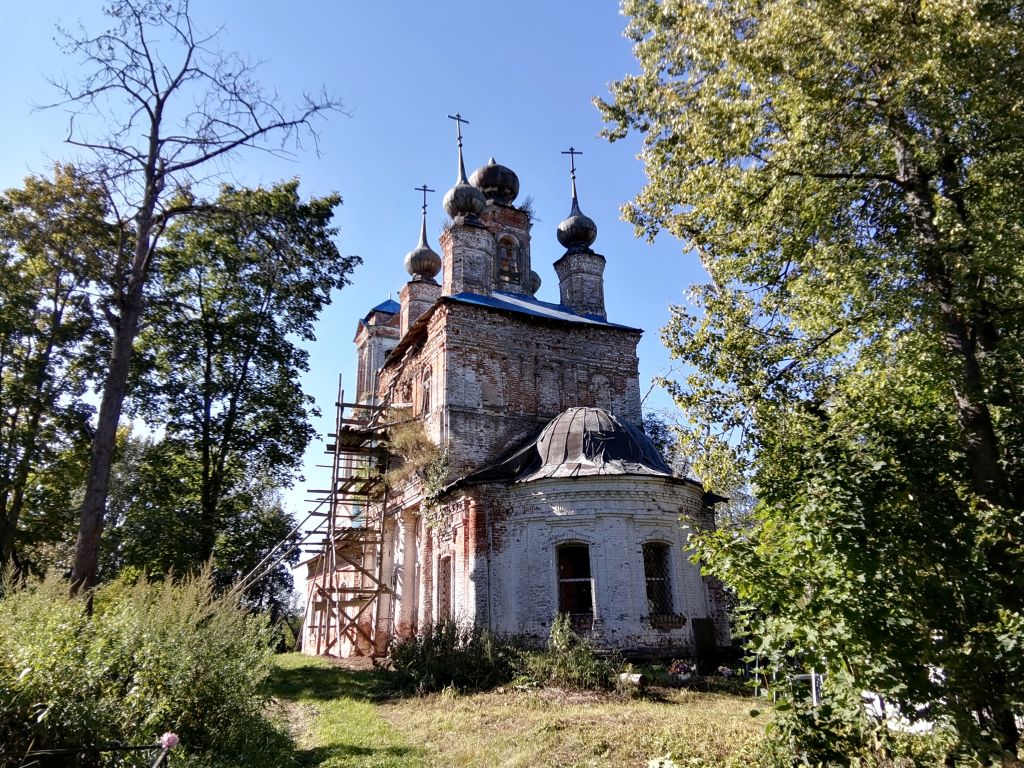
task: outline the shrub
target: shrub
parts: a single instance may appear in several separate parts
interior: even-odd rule
[[[513,642],[496,636],[481,628],[449,622],[434,625],[419,635],[394,642],[390,649],[388,663],[392,673],[392,683],[398,690],[423,693],[438,691],[451,687],[464,691],[485,690],[511,681],[520,669],[522,653]]]
[[[185,751],[205,755],[205,764],[249,754],[266,757],[272,745],[284,746],[283,737],[263,717],[264,683],[269,673],[272,633],[264,619],[250,615],[234,601],[215,598],[207,575],[184,580],[181,584],[115,581],[94,593],[94,613],[88,614],[85,597],[69,597],[67,583],[57,579],[10,589],[0,602],[0,765],[17,764],[27,750],[94,746],[119,742],[127,744],[152,744],[165,730],[178,733]]]
[[[560,615],[555,618],[550,631],[547,651],[542,653],[530,653],[526,659],[526,675],[535,682],[554,685],[562,688],[582,690],[610,690],[617,684],[620,659],[616,654],[601,655],[589,643],[574,632],[568,615]]]

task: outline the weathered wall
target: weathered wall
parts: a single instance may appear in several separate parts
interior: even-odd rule
[[[679,517],[697,514],[702,507],[700,488],[654,478],[611,476],[570,480],[545,480],[509,489],[496,486],[472,487],[450,506],[448,520],[431,533],[435,542],[434,571],[443,556],[453,556],[455,616],[469,618],[496,631],[544,641],[558,609],[557,545],[570,542],[585,543],[589,546],[596,610],[590,638],[598,645],[667,654],[693,651],[692,619],[716,617],[707,586],[696,565],[690,563],[687,542],[691,527]],[[679,617],[678,626],[663,628],[650,625],[642,547],[648,541],[668,544],[673,612]]]
[[[637,349],[640,332],[580,324],[556,323],[528,316],[454,303],[444,306],[446,344],[444,392],[446,410],[445,435],[460,468],[479,467],[491,462],[519,441],[536,432],[565,409],[572,406],[600,406],[637,425],[641,420]]]

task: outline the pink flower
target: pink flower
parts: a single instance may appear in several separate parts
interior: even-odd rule
[[[160,738],[159,742],[161,747],[166,750],[172,749],[174,747],[179,743],[179,738],[174,732],[165,732]]]

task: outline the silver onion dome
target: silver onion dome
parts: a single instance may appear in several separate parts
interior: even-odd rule
[[[433,280],[442,268],[442,258],[428,246],[426,238],[426,212],[424,209],[418,246],[405,255],[404,263],[406,270],[414,280]]]
[[[481,191],[469,183],[466,176],[463,154],[461,130],[461,124],[466,121],[457,113],[449,118],[456,120],[458,149],[458,166],[456,183],[446,194],[443,200],[443,205],[446,212],[456,221],[475,220],[480,213],[485,209],[487,204],[486,199]]]
[[[510,205],[515,199],[519,192],[519,180],[517,176],[510,168],[496,163],[495,159],[491,157],[488,163],[474,171],[469,180],[471,184],[481,190],[488,203],[495,204]]]
[[[532,296],[536,294],[540,288],[542,283],[540,275],[535,271],[531,269],[530,276],[530,288]]]
[[[559,241],[566,248],[568,253],[581,252],[591,252],[590,245],[596,240],[597,230],[595,222],[580,211],[578,200],[576,185],[575,156],[583,154],[571,146],[568,150],[561,153],[570,155],[571,173],[570,171],[572,197],[570,215],[558,225],[556,234]]]

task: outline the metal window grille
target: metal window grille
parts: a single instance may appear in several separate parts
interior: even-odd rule
[[[654,617],[670,616],[674,613],[671,589],[669,548],[667,544],[661,543],[648,543],[643,545],[643,555],[649,616]]]

